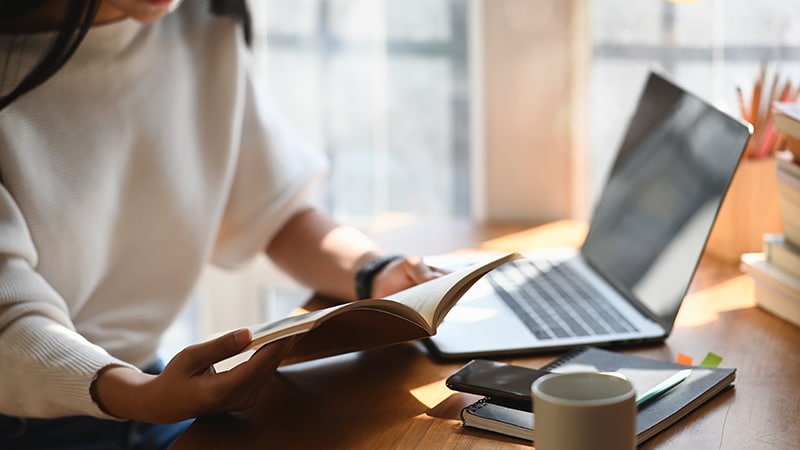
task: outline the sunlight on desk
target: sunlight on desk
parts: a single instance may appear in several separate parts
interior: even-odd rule
[[[687,300],[682,306],[676,323],[676,327],[699,327],[718,320],[721,313],[755,306],[752,280],[744,274],[718,283],[712,286],[694,291],[689,294]],[[734,292],[738,295],[730,295]]]
[[[453,393],[445,386],[445,378],[436,381],[410,390],[409,393],[416,398],[415,399],[429,408],[433,408],[444,400]]]
[[[480,246],[481,250],[502,251],[523,251],[534,248],[557,247],[564,246],[579,247],[588,229],[588,225],[580,221],[568,220],[562,220],[527,229],[483,242]]]

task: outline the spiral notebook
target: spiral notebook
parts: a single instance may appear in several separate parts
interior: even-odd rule
[[[541,369],[556,372],[564,372],[593,370],[600,371],[623,371],[639,391],[653,377],[653,373],[659,371],[665,372],[664,379],[668,374],[691,367],[692,371],[688,379],[654,400],[640,407],[637,416],[637,446],[679,420],[725,389],[732,386],[735,379],[736,368],[715,368],[699,366],[691,366],[605,350],[594,347],[582,347],[569,352]],[[491,398],[486,397],[464,408],[460,414],[465,427],[481,429],[531,441],[535,422],[535,417],[533,413],[493,403]]]

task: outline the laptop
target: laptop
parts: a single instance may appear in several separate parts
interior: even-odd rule
[[[655,72],[650,72],[602,192],[595,207],[586,238],[579,249],[563,248],[537,250],[524,253],[526,258],[503,265],[485,276],[455,305],[428,344],[443,358],[467,358],[555,351],[584,345],[609,346],[663,341],[670,334],[679,309],[689,287],[719,209],[752,131],[751,126],[731,117]]]

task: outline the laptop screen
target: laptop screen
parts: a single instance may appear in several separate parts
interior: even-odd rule
[[[695,96],[688,93],[656,74],[651,73],[622,143],[601,198],[596,205],[588,235],[582,247],[582,253],[589,263],[635,303],[649,311],[661,325],[670,330],[690,283],[725,193],[750,135],[750,127],[734,119]]]

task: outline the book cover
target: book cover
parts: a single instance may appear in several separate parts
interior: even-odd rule
[[[796,179],[800,179],[800,158],[795,158],[791,152],[783,150],[776,152],[776,160],[777,170],[782,171]]]
[[[792,102],[773,102],[772,116],[775,128],[785,137],[785,149],[794,154],[795,160],[800,160],[800,106]]]
[[[740,268],[754,279],[755,287],[755,295],[757,306],[791,323],[800,326],[800,279],[797,279],[773,266],[768,262],[764,253],[750,253],[742,255]]]
[[[566,354],[542,369],[558,372],[581,370],[610,371],[622,371],[630,378],[638,392],[644,379],[636,373],[652,378],[654,372],[662,372],[663,379],[676,371],[688,368],[692,369],[691,375],[684,382],[650,402],[641,406],[637,414],[637,444],[640,444],[660,432],[703,404],[715,395],[733,384],[735,378],[736,368],[713,368],[697,366],[690,366],[633,355],[618,353],[593,347],[582,347]],[[531,441],[535,425],[535,414],[495,404],[487,396],[463,409],[461,415],[464,426],[483,429]]]
[[[791,160],[782,152],[776,155],[777,165],[776,175],[783,229],[784,234],[788,240],[797,246],[800,246],[800,166],[797,164],[800,159],[800,155],[796,154]]]
[[[768,233],[763,236],[763,252],[766,257],[766,261],[774,267],[800,280],[800,248],[787,240],[783,234]]]

